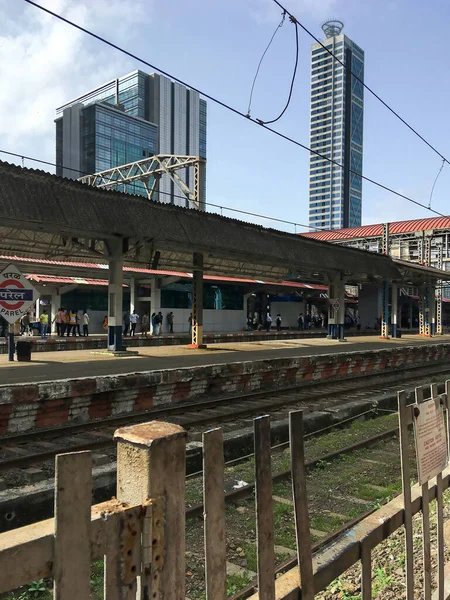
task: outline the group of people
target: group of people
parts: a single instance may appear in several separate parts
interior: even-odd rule
[[[85,337],[89,336],[89,315],[85,309],[81,316],[78,310],[70,309],[66,311],[63,307],[60,307],[53,321],[56,325],[56,332],[58,337],[71,336],[76,336],[76,335]],[[47,329],[48,327],[48,317],[47,312],[45,309],[40,317],[41,327],[41,337],[43,325],[42,317],[46,314],[47,320]],[[83,328],[83,334],[81,334],[81,324]]]
[[[136,330],[139,320],[140,322],[140,328],[142,337],[148,337],[148,334],[155,335],[161,335],[162,331],[164,318],[162,312],[153,312],[151,316],[147,312],[141,317],[134,311],[125,313],[123,319],[123,327],[124,336],[129,336],[134,337],[136,334]],[[169,312],[166,316],[167,329],[168,333],[173,333],[174,317],[174,312]],[[104,328],[107,329],[107,317],[105,317]]]

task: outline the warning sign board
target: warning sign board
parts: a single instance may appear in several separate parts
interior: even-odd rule
[[[21,317],[36,300],[39,296],[37,291],[30,282],[14,265],[10,264],[0,274],[0,315],[3,316],[8,323],[14,323]]]
[[[336,299],[332,301],[332,308],[336,311],[338,311],[340,308],[340,304],[339,299]]]
[[[414,407],[414,426],[419,483],[424,484],[446,468],[448,461],[448,453],[445,426],[444,408],[440,403],[439,399],[431,399]]]

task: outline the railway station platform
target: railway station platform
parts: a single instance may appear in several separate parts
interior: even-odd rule
[[[240,342],[236,341],[217,343],[203,350],[191,349],[181,345],[169,346],[146,346],[134,348],[139,352],[139,356],[116,357],[103,350],[69,350],[65,352],[48,352],[32,356],[32,362],[8,362],[7,354],[0,356],[0,386],[5,385],[90,377],[114,375],[161,370],[176,369],[245,362],[315,356],[326,354],[338,355],[356,352],[376,352],[389,349],[442,344],[450,346],[450,334],[432,338],[425,338],[414,335],[406,335],[399,339],[382,340],[377,336],[349,336],[346,343],[342,343],[322,337],[318,338],[283,339],[279,338]]]
[[[6,355],[0,356],[0,435],[104,418],[115,415],[139,412],[186,401],[245,395],[252,392],[277,392],[295,387],[399,370],[413,370],[418,367],[450,366],[450,334],[436,338],[421,338],[417,336],[407,336],[394,340],[381,340],[377,337],[354,337],[343,343],[323,338],[220,343],[203,350],[195,350],[181,346],[139,347],[139,355],[119,358],[104,351],[74,351],[41,353],[30,363],[8,361]]]

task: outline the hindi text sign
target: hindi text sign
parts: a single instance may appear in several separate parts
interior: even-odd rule
[[[36,300],[39,296],[37,291],[30,282],[14,265],[10,264],[0,274],[0,315],[4,317],[7,322],[12,324],[20,318]]]
[[[431,399],[414,407],[414,426],[419,484],[422,485],[434,477],[446,468],[448,461],[448,455],[445,425],[444,408],[440,403],[440,398],[435,399]]]

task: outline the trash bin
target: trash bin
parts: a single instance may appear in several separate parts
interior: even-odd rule
[[[30,361],[31,359],[31,342],[25,341],[17,341],[16,346],[17,360],[21,362]]]

